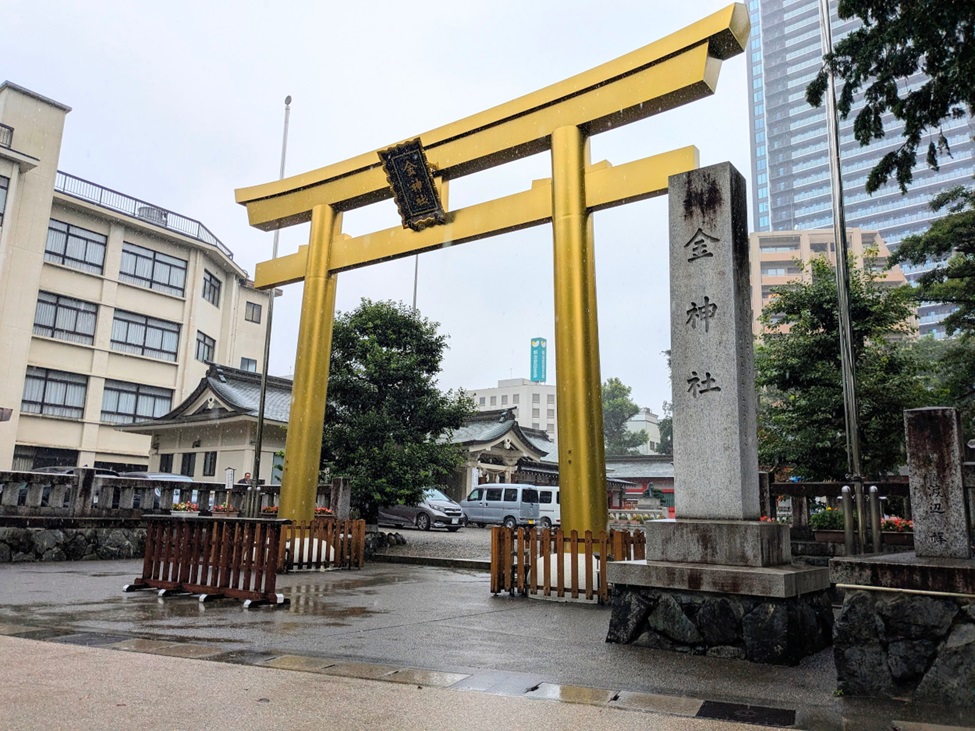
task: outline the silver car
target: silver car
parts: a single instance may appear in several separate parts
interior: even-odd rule
[[[460,505],[435,488],[426,488],[420,502],[415,505],[400,505],[379,507],[377,523],[399,527],[406,525],[414,525],[421,530],[428,530],[432,527],[445,528],[452,533],[458,531],[466,522],[463,512]]]

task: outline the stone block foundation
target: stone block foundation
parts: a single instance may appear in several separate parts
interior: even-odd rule
[[[789,597],[775,597],[705,592],[616,584],[612,591],[612,613],[606,641],[701,655],[747,660],[769,664],[796,665],[802,658],[828,647],[832,638],[833,615],[827,589]]]

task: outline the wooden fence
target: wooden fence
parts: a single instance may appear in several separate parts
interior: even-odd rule
[[[613,530],[594,535],[589,530],[581,537],[576,530],[566,535],[561,529],[535,529],[493,527],[491,539],[491,593],[496,594],[503,592],[573,598],[606,603],[609,598],[609,588],[605,579],[607,561],[645,559],[645,534],[641,531]]]
[[[282,527],[290,522],[282,520],[169,516],[151,516],[146,518],[147,526],[146,546],[142,576],[123,590],[159,589],[161,594],[176,592],[199,594],[202,601],[226,596],[243,600],[245,607],[261,604],[286,605],[288,600],[275,592]]]
[[[286,572],[298,570],[321,570],[329,568],[362,568],[364,559],[366,524],[364,520],[317,518],[312,521],[288,524],[282,531],[279,569]]]

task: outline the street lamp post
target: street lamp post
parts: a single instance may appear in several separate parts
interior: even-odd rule
[[[251,485],[249,487],[249,496],[246,506],[246,517],[258,517],[261,465],[266,401],[267,381],[269,364],[275,289],[271,288],[268,302],[266,331],[261,372],[260,390],[254,463]],[[284,121],[279,174],[279,179],[284,179],[290,112],[292,98],[289,94],[285,99]],[[277,259],[279,239],[279,228],[273,233],[272,259]]]

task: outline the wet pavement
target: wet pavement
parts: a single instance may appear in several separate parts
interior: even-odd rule
[[[572,704],[627,713],[666,714],[662,717],[734,720],[745,724],[812,729],[890,729],[897,720],[972,726],[973,713],[898,702],[834,697],[835,673],[829,649],[795,667],[768,666],[605,643],[610,611],[606,607],[490,595],[488,575],[484,571],[369,562],[363,570],[296,573],[279,577],[277,589],[291,601],[289,607],[246,609],[231,599],[204,604],[189,595],[161,598],[153,591],[122,593],[141,571],[141,561],[0,564],[0,636],[169,658],[199,659],[263,669],[356,679],[386,688],[392,684],[470,692],[549,704]]]

